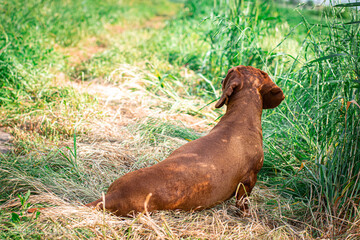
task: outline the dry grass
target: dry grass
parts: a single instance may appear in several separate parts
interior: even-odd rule
[[[160,211],[156,213],[140,213],[132,218],[116,217],[109,213],[95,210],[89,208],[71,205],[54,195],[44,194],[33,196],[28,201],[34,204],[47,202],[59,206],[43,210],[38,218],[32,221],[31,227],[44,234],[44,237],[48,239],[78,239],[86,237],[105,239],[224,239],[311,239],[306,230],[288,224],[281,219],[280,213],[275,210],[270,211],[265,209],[261,202],[257,202],[253,199],[269,196],[271,192],[257,188],[251,202],[253,204],[249,216],[240,218],[232,200],[211,209],[198,212],[168,211]],[[12,201],[2,206],[4,208],[13,207],[21,203]],[[35,218],[35,214],[29,214],[26,216]]]
[[[59,52],[68,57],[67,60],[71,65],[74,65],[79,64],[88,60],[96,54],[101,52],[105,50],[107,45],[106,40],[102,39],[99,37],[90,37],[78,42],[76,47],[63,47],[57,44],[54,45],[54,49]]]
[[[148,138],[143,132],[150,120],[191,129],[201,134],[209,131],[217,118],[212,109],[213,104],[208,106],[203,100],[186,95],[185,87],[181,81],[166,85],[162,88],[157,87],[158,77],[157,68],[172,69],[171,65],[154,59],[151,63],[146,61],[133,64],[120,64],[106,77],[85,81],[58,71],[51,80],[53,85],[69,88],[77,94],[87,95],[96,100],[97,104],[80,107],[70,112],[61,104],[45,111],[42,116],[21,117],[19,125],[12,128],[16,146],[21,142],[28,144],[45,145],[52,145],[44,136],[44,126],[70,136],[74,133],[74,125],[80,133],[76,140],[78,157],[76,164],[76,171],[65,172],[65,176],[57,175],[49,176],[42,182],[36,178],[27,176],[26,170],[0,169],[0,172],[7,172],[7,181],[18,187],[17,191],[32,189],[32,194],[28,201],[32,207],[41,206],[55,206],[42,211],[40,215],[27,214],[15,193],[10,196],[8,201],[0,207],[5,213],[0,217],[8,221],[13,211],[31,219],[17,223],[16,231],[23,236],[35,234],[44,239],[234,239],[313,239],[312,234],[314,227],[302,222],[289,218],[296,207],[276,193],[275,189],[269,189],[259,182],[250,199],[251,208],[248,216],[241,216],[232,199],[211,209],[195,212],[171,211],[161,211],[154,213],[144,212],[130,218],[117,217],[109,213],[82,207],[84,203],[97,199],[116,178],[131,171],[154,164],[166,158],[167,154],[188,141],[182,138],[156,133],[155,140]],[[76,69],[96,55],[105,51],[115,35],[130,30],[119,26],[108,26],[109,35],[98,39],[94,37],[80,41],[76,47],[66,47],[55,46],[55,50],[68,56],[69,65]],[[199,77],[183,66],[179,71],[183,80],[196,85]],[[360,220],[357,220],[343,238],[350,239],[359,239]],[[163,20],[160,16],[137,28],[163,28]],[[74,148],[74,140],[67,138],[59,139],[58,146]],[[332,238],[328,233],[319,229],[315,229],[321,239]],[[33,158],[45,158],[47,153],[37,152]],[[55,159],[53,163],[63,167],[63,159]],[[70,173],[76,176],[80,181],[71,179]],[[22,165],[22,158],[15,160]],[[0,230],[6,230],[5,223]],[[121,50],[127,46],[117,46]],[[149,63],[154,71],[148,69]],[[21,157],[27,158],[30,154]]]
[[[43,183],[38,182],[33,178],[29,178],[23,173],[15,173],[11,176],[18,181],[24,180],[39,195],[32,195],[28,201],[33,206],[45,205],[50,206],[57,206],[41,212],[40,216],[36,220],[34,215],[23,215],[34,219],[28,222],[22,223],[22,232],[32,229],[46,239],[80,239],[84,238],[105,239],[288,239],[311,239],[304,224],[290,225],[288,220],[281,215],[285,205],[271,209],[266,204],[267,199],[280,199],[272,190],[258,187],[251,198],[252,205],[250,215],[246,217],[239,216],[233,199],[214,208],[198,212],[162,211],[155,213],[142,213],[132,218],[120,218],[107,213],[80,206],[86,201],[94,200],[99,197],[109,184],[118,177],[126,173],[155,163],[163,159],[172,151],[187,141],[174,137],[165,136],[164,140],[156,142],[155,146],[141,135],[139,126],[146,123],[149,118],[155,118],[162,122],[181,123],[186,126],[198,130],[210,130],[208,123],[214,121],[210,112],[206,113],[207,108],[203,108],[204,113],[201,118],[183,113],[179,113],[178,108],[192,108],[205,104],[199,100],[180,98],[170,98],[165,95],[159,96],[146,90],[147,80],[152,74],[128,65],[123,65],[111,75],[113,84],[98,80],[89,83],[79,82],[71,82],[62,78],[62,84],[70,86],[80,92],[92,95],[98,99],[101,112],[101,119],[91,118],[86,121],[87,133],[77,137],[78,167],[83,176],[88,176],[85,186],[63,179],[55,179],[52,187],[48,187]],[[17,198],[13,198],[0,207],[5,210],[21,206]],[[69,140],[60,145],[72,147],[73,142]],[[171,104],[175,107],[163,108],[164,104]]]

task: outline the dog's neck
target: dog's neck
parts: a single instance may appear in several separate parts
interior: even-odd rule
[[[225,114],[222,118],[220,122],[225,122],[229,123],[233,126],[237,126],[233,129],[239,129],[239,131],[243,131],[251,126],[255,127],[261,131],[261,125],[262,103],[262,99],[259,93],[256,88],[252,88],[248,89],[242,89],[232,94],[227,105],[227,109]]]

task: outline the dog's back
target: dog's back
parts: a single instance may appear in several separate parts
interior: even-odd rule
[[[282,91],[271,80],[266,73],[251,67],[240,66],[231,69],[223,83],[223,94],[215,107],[220,107],[226,103],[227,111],[220,121],[208,135],[184,145],[175,151],[165,160],[153,166],[128,173],[111,184],[104,200],[100,199],[87,205],[103,208],[102,202],[105,202],[105,208],[113,212],[117,215],[126,215],[132,211],[139,212],[146,210],[150,211],[157,210],[174,209],[193,210],[211,207],[231,197],[237,192],[238,206],[241,207],[243,198],[250,193],[256,182],[258,172],[262,166],[263,160],[261,119],[262,108],[275,108],[284,98]]]

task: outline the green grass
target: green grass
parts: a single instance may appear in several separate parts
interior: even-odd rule
[[[144,0],[121,5],[116,1],[109,0],[98,3],[94,1],[34,1],[11,1],[5,2],[0,15],[1,22],[0,55],[0,113],[6,117],[1,119],[1,125],[22,128],[27,128],[24,116],[29,119],[44,118],[39,124],[37,132],[52,139],[72,136],[74,127],[87,118],[81,114],[88,112],[83,108],[91,106],[96,109],[96,100],[86,94],[78,95],[76,91],[68,87],[61,87],[53,83],[59,72],[64,71],[70,72],[69,77],[77,79],[79,75],[86,79],[90,73],[92,78],[102,74],[94,74],[89,67],[73,66],[67,61],[69,56],[56,49],[76,46],[81,39],[103,33],[106,25],[118,23],[122,20],[126,19],[136,26],[156,15],[162,15],[169,7],[169,3],[159,4],[161,0],[156,3],[162,6],[156,9],[147,7],[148,3]],[[97,61],[98,62],[109,61],[112,59],[94,58],[87,62]],[[56,116],[49,119],[49,113],[58,114],[64,118]],[[85,131],[80,126],[77,131]]]
[[[208,110],[207,106],[219,97],[220,83],[229,68],[236,65],[251,65],[265,70],[284,91],[286,99],[278,108],[263,112],[263,127],[265,158],[264,166],[259,175],[260,185],[269,187],[288,203],[281,207],[280,222],[302,229],[313,237],[343,237],[352,232],[351,225],[359,221],[360,177],[359,75],[359,55],[360,37],[359,12],[347,7],[328,7],[316,9],[289,6],[273,1],[184,1],[180,4],[163,0],[149,1],[40,1],[27,1],[13,0],[4,3],[0,10],[0,125],[14,135],[15,150],[11,154],[0,157],[1,203],[31,189],[33,195],[48,192],[71,203],[86,203],[101,195],[113,180],[126,172],[156,163],[182,143],[199,138],[200,134],[176,121],[166,121],[155,115],[160,111],[173,114],[187,114],[204,120],[215,119],[222,114],[221,110]],[[103,101],[94,95],[78,92],[81,85],[95,82],[128,88],[134,93],[144,90],[157,101],[143,106],[154,112],[149,118],[140,117],[122,128],[106,121],[110,113],[104,112]],[[29,219],[17,221],[12,213],[23,214],[24,208],[0,210],[1,238],[18,238],[29,236],[32,226],[42,223]],[[100,236],[87,228],[71,229],[69,234],[81,238]],[[279,203],[270,197],[263,199],[268,216],[272,216]],[[95,123],[103,121],[115,128],[100,129],[102,137],[97,136]],[[31,237],[37,239],[48,236],[38,229]],[[68,86],[66,80],[79,85]],[[129,100],[126,107],[132,108],[133,103]],[[74,60],[80,54],[81,59]]]
[[[198,139],[201,135],[195,132],[190,129],[188,129],[184,126],[180,126],[167,122],[163,122],[159,120],[153,118],[149,118],[147,121],[135,127],[136,131],[139,131],[142,138],[147,138],[152,145],[156,145],[160,142],[164,142],[167,136],[168,137],[178,138],[183,140],[190,141]]]

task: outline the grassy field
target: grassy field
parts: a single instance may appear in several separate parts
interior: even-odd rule
[[[0,155],[0,239],[82,239],[86,238],[133,239],[354,239],[360,238],[360,98],[360,25],[359,2],[351,6],[345,4],[332,7],[314,7],[286,4],[278,1],[202,0],[171,1],[161,0],[86,0],[82,1],[0,0],[0,130],[12,135],[9,151]],[[262,119],[264,140],[265,161],[251,199],[250,217],[238,217],[234,199],[213,208],[197,212],[163,211],[153,214],[143,213],[131,218],[119,218],[105,212],[96,212],[81,205],[97,199],[116,178],[131,171],[157,163],[181,145],[204,135],[214,126],[225,110],[214,109],[214,103],[220,95],[221,81],[229,68],[240,64],[254,66],[266,71],[285,93],[286,99],[278,108],[264,111]],[[27,214],[28,207],[55,206],[44,213]]]

